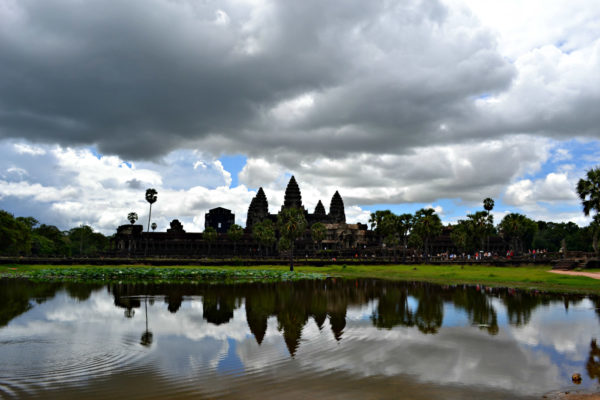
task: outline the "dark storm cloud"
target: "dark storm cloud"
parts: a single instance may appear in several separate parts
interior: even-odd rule
[[[512,70],[495,54],[486,50],[491,40],[483,34],[450,43],[430,33],[434,30],[444,31],[448,11],[436,1],[393,6],[380,2],[322,2],[312,1],[276,3],[254,8],[250,4],[223,2],[202,3],[153,0],[118,3],[102,0],[80,3],[65,0],[23,1],[11,3],[1,11],[3,23],[0,32],[0,135],[66,145],[97,144],[100,150],[130,158],[151,158],[209,137],[234,143],[241,148],[251,143],[259,149],[267,142],[271,146],[303,145],[308,150],[317,152],[332,130],[349,127],[332,145],[342,150],[378,150],[382,139],[390,139],[397,145],[419,143],[418,134],[432,131],[439,118],[465,112],[464,100],[470,96],[506,86]],[[315,111],[288,132],[301,132],[303,138],[290,134],[265,113],[277,103],[306,92],[318,92]],[[489,73],[466,82],[460,77],[467,77],[483,68]],[[445,77],[436,76],[440,68],[451,70]],[[435,54],[446,46],[447,57]]]
[[[534,131],[528,120],[502,131],[504,116],[498,112],[496,129],[480,122],[481,114],[473,102],[477,97],[506,91],[515,77],[515,68],[497,53],[494,38],[469,15],[448,9],[441,2],[317,1],[258,3],[227,1],[202,2],[154,0],[110,1],[22,0],[0,8],[0,137],[15,137],[65,145],[96,145],[101,152],[118,154],[129,159],[154,158],[180,147],[200,147],[216,153],[227,151],[264,154],[278,148],[292,148],[299,152],[341,157],[348,152],[401,152],[405,149],[432,143],[446,143],[517,132],[523,125]],[[284,107],[278,115],[277,107],[304,94],[310,97],[312,104],[297,115]]]

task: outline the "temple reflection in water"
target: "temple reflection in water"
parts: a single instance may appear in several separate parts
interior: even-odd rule
[[[227,324],[233,319],[235,310],[245,311],[246,322],[257,343],[261,344],[267,331],[267,320],[274,316],[290,355],[294,356],[300,343],[304,326],[312,318],[320,330],[330,328],[336,341],[343,341],[348,307],[364,306],[369,303],[374,305],[370,317],[371,324],[380,329],[391,329],[395,327],[413,327],[423,334],[437,334],[444,323],[444,305],[451,305],[465,315],[472,327],[496,336],[499,330],[497,307],[504,306],[508,324],[516,326],[527,325],[534,310],[553,301],[563,302],[565,310],[584,299],[582,295],[561,295],[474,286],[440,286],[426,283],[406,282],[387,282],[376,280],[352,280],[329,279],[325,280],[275,283],[231,284],[109,284],[107,289],[114,299],[114,305],[122,309],[124,318],[133,318],[137,311],[143,313],[145,298],[152,304],[163,302],[170,313],[177,313],[186,300],[201,299],[202,307],[201,317],[210,324],[218,325]],[[101,290],[104,285],[18,282],[3,280],[0,284],[0,328],[6,325],[14,318],[52,297],[62,289],[71,297],[81,301],[88,299],[94,290]],[[594,340],[589,363],[590,375],[598,376],[599,350]],[[600,301],[597,297],[588,297],[596,306],[597,314]]]

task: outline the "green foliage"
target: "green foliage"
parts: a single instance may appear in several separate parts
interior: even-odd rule
[[[253,237],[259,242],[261,246],[263,246],[268,250],[274,244],[276,240],[275,229],[273,224],[271,220],[266,219],[258,223],[253,226]]]
[[[149,233],[150,227],[150,223],[152,211],[152,204],[156,202],[157,200],[157,192],[154,188],[150,188],[146,190],[145,197],[146,200],[149,204],[149,208],[148,223],[147,230]]]
[[[237,252],[237,242],[243,237],[244,233],[243,228],[240,226],[236,224],[232,224],[228,230],[227,234],[228,238],[234,242],[234,254],[238,253]]]
[[[156,202],[157,200],[157,192],[154,188],[150,188],[146,190],[145,197],[146,201],[150,204],[152,204]]]
[[[87,256],[95,256],[108,248],[109,240],[103,234],[96,232],[88,225],[82,225],[82,226],[74,228],[68,231],[67,238],[68,236],[68,242],[71,254],[76,257]]]
[[[243,236],[244,232],[242,227],[236,224],[232,224],[228,230],[227,234],[229,239],[235,242],[239,241]]]
[[[207,241],[208,242],[214,242],[217,238],[217,231],[212,227],[206,227],[203,233],[203,239]]]
[[[429,242],[434,238],[440,235],[442,231],[442,224],[440,219],[433,209],[430,208],[426,209],[420,209],[415,213],[412,231],[413,234],[420,238],[423,243],[426,256],[429,252]]]
[[[576,189],[583,206],[583,212],[588,217],[593,210],[596,214],[600,213],[600,168],[594,168],[587,171],[586,175],[586,179],[579,179]]]
[[[16,220],[24,224],[28,227],[29,230],[32,230],[35,226],[39,224],[39,221],[33,217],[29,216],[30,217],[17,217]]]
[[[286,251],[290,249],[291,247],[291,242],[286,238],[282,236],[279,240],[278,243],[278,249],[281,251]]]
[[[29,219],[20,217],[16,218],[11,214],[0,209],[0,254],[5,255],[27,255],[30,253],[31,245],[31,237],[32,219],[37,225],[37,221],[33,218]]]
[[[374,232],[381,233],[382,226],[381,228],[381,226],[384,219],[389,216],[394,214],[389,210],[378,210],[370,215],[369,223],[372,229],[376,231]]]
[[[138,217],[137,213],[134,212],[130,212],[127,217],[127,218],[132,225],[138,220]]]
[[[326,228],[324,224],[320,222],[316,222],[318,223],[313,224],[310,229],[311,231],[311,237],[313,241],[314,242],[320,245],[323,240],[325,239],[326,235]]]
[[[533,239],[538,228],[538,225],[532,220],[521,214],[516,213],[512,213],[505,216],[499,225],[500,235],[511,245],[512,249],[518,253],[530,248],[531,248]]]
[[[32,243],[32,254],[40,256],[66,256],[70,255],[69,242],[65,234],[55,226],[43,224],[33,230]]]
[[[293,243],[298,238],[305,234],[307,223],[303,210],[295,208],[286,208],[278,216],[278,228],[281,236]]]
[[[489,212],[493,209],[495,204],[493,199],[488,197],[483,200],[483,207],[489,215]]]
[[[241,269],[230,267],[220,269],[179,267],[136,267],[128,266],[110,267],[76,266],[62,267],[55,266],[36,269],[31,269],[14,272],[10,274],[0,274],[1,277],[22,278],[27,278],[32,280],[49,282],[53,281],[70,282],[104,282],[108,281],[131,282],[139,282],[149,280],[156,282],[176,282],[181,281],[216,282],[264,282],[287,281],[307,279],[323,279],[327,276],[319,273],[307,273],[291,274],[287,272],[278,270]]]
[[[593,221],[590,226],[585,228],[581,228],[576,224],[572,222],[562,223],[539,221],[537,223],[538,228],[533,240],[532,247],[536,249],[546,249],[552,252],[560,251],[562,239],[565,239],[567,249],[578,251],[592,251],[592,237],[595,232],[595,225]]]
[[[467,215],[467,220],[459,220],[457,224],[452,228],[451,237],[455,245],[460,249],[468,252],[483,249],[485,240],[488,236],[494,232],[493,220],[493,216],[488,213],[489,212],[479,211],[475,213]]]
[[[290,271],[293,271],[293,262],[294,244],[296,239],[304,235],[307,227],[307,222],[303,211],[296,208],[287,208],[278,214],[278,227],[281,237],[279,245],[281,250],[287,241],[290,249]]]
[[[218,235],[216,230],[212,227],[206,227],[203,233],[203,238],[208,244],[208,255],[210,255],[211,251],[212,243],[217,240]]]

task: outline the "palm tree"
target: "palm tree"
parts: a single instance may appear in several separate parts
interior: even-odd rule
[[[206,227],[203,233],[203,238],[208,244],[208,254],[206,255],[210,256],[212,243],[216,240],[218,235],[216,230],[215,229],[215,228],[208,226],[210,227]]]
[[[493,209],[495,204],[493,199],[488,197],[483,200],[483,207],[489,215],[489,212]]]
[[[413,228],[412,232],[420,238],[424,245],[424,249],[426,260],[429,258],[429,243],[431,239],[439,235],[442,230],[442,224],[439,217],[431,207],[427,209],[420,209],[415,214]]]
[[[490,220],[489,212],[478,211],[477,213],[467,215],[469,226],[470,241],[472,242],[476,249],[480,250],[483,246],[485,237],[489,235],[493,226],[493,220]]]
[[[278,213],[278,227],[281,237],[280,243],[283,244],[288,243],[290,250],[290,271],[293,271],[293,257],[295,240],[303,235],[306,230],[307,222],[303,211],[297,208],[287,208]]]
[[[516,213],[512,213],[505,216],[499,225],[500,233],[504,239],[510,243],[515,251],[519,252],[523,251],[525,247],[529,247],[537,230],[537,224],[532,220],[521,214]]]
[[[150,188],[146,190],[145,197],[146,201],[150,204],[150,208],[148,220],[148,226],[147,231],[151,230],[150,229],[151,212],[152,204],[156,202],[157,200],[157,192],[154,188]]]
[[[138,220],[138,217],[137,213],[134,212],[130,212],[127,217],[127,218],[132,225]]]
[[[142,335],[141,337],[140,344],[144,346],[148,347],[152,344],[153,340],[153,334],[148,328],[148,323],[147,302],[147,295],[145,298],[145,319],[146,325],[145,330]]]
[[[398,216],[394,214],[390,211],[388,212],[382,215],[377,224],[376,229],[383,238],[383,241],[387,248],[393,248],[394,261],[397,261],[396,256],[396,249],[399,242],[397,225],[398,227]]]
[[[242,237],[244,233],[243,228],[236,224],[232,224],[228,230],[227,234],[228,238],[234,242],[234,255],[237,254],[237,243]]]
[[[406,213],[397,216],[396,229],[399,236],[402,240],[403,248],[403,262],[406,262],[406,252],[408,237],[413,226],[413,215]]]
[[[493,228],[493,216],[491,220],[490,217],[490,212],[494,207],[495,204],[493,199],[488,197],[483,200],[483,206],[487,213],[488,221],[491,221]],[[486,238],[487,244],[486,250],[490,251],[489,250],[489,233],[490,235],[489,231]]]
[[[584,215],[589,216],[592,211],[596,213],[595,218],[600,214],[600,167],[587,170],[586,179],[579,179],[576,190],[582,203]],[[594,228],[594,243],[597,243],[598,237],[598,230]]]

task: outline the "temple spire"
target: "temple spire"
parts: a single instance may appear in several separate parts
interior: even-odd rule
[[[315,216],[324,217],[326,216],[326,212],[321,200],[319,200],[315,208],[314,214]]]
[[[292,176],[288,184],[285,192],[284,203],[281,209],[290,208],[294,208],[303,209],[301,194],[299,187],[296,181],[294,176]]]
[[[336,191],[331,200],[329,217],[333,223],[345,223],[346,220],[343,201],[338,191]]]
[[[247,215],[246,228],[252,228],[253,225],[262,221],[268,217],[268,202],[265,194],[261,186],[256,196],[252,200],[249,207]]]

